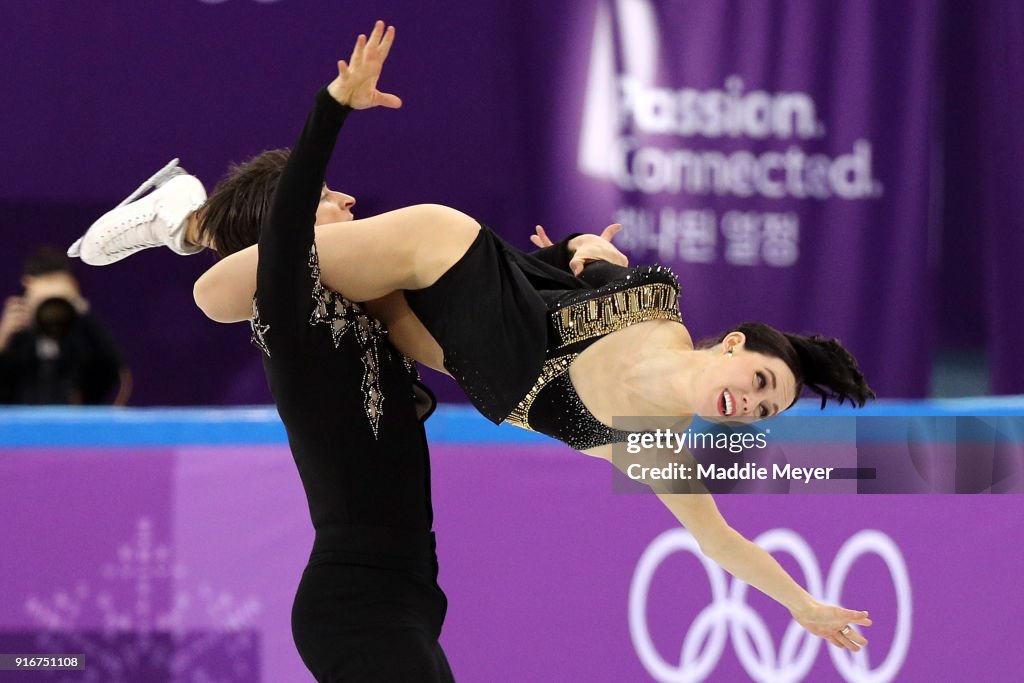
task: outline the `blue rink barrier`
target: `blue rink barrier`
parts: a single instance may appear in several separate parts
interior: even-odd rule
[[[0,447],[91,446],[133,445],[137,446],[243,444],[284,444],[287,437],[274,406],[244,407],[136,408],[87,407],[0,407]],[[915,424],[914,439],[945,441],[970,438],[971,426],[953,418],[973,417],[984,438],[1019,441],[1024,437],[1024,396],[913,401],[876,401],[862,409],[830,405],[822,412],[816,400],[803,400],[783,416],[759,423],[756,428],[774,430],[775,438],[787,441],[830,442],[850,439],[857,421],[849,418],[923,418],[915,420],[867,420],[872,427],[855,435],[862,441],[905,439],[909,423]],[[428,439],[437,444],[494,443],[520,444],[545,443],[546,437],[507,425],[495,426],[467,405],[441,405],[427,423]],[[931,422],[926,418],[948,418]]]
[[[125,445],[142,446],[244,444],[286,444],[286,433],[274,406],[252,406],[248,407],[139,408],[85,407],[0,407],[0,447],[91,446],[112,446]],[[434,443],[533,443],[546,441],[544,436],[507,425],[495,426],[469,407],[454,405],[441,405],[427,421],[428,436]]]

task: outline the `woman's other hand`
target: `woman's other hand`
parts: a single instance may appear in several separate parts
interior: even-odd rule
[[[593,261],[605,261],[625,267],[629,265],[628,258],[610,242],[622,228],[622,224],[613,224],[608,226],[598,235],[585,234],[573,238],[567,245],[572,257],[569,265],[574,275],[578,276],[586,264]],[[542,226],[537,224],[535,234],[530,236],[531,242],[539,248],[549,247],[553,244]]]

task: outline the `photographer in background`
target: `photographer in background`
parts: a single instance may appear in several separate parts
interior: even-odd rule
[[[125,404],[130,393],[131,377],[108,334],[88,312],[88,302],[84,299],[66,256],[61,251],[41,246],[31,254],[25,264],[22,277],[23,295],[7,297],[0,318],[0,403],[17,404]]]

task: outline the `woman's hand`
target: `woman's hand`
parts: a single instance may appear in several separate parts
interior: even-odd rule
[[[622,228],[622,224],[612,224],[605,228],[600,235],[580,235],[570,240],[568,247],[570,252],[573,256],[569,265],[574,275],[578,276],[582,271],[586,263],[593,261],[605,261],[625,267],[629,265],[628,258],[611,244],[611,240]],[[542,226],[536,225],[536,234],[530,236],[531,242],[539,248],[549,247],[553,244]]]
[[[868,643],[867,639],[852,628],[852,624],[870,626],[872,622],[866,611],[854,611],[837,606],[815,603],[808,607],[791,612],[793,619],[812,634],[824,638],[838,647],[858,651]]]
[[[338,75],[327,87],[329,93],[340,104],[356,109],[364,109],[380,106],[391,108],[399,108],[403,104],[396,95],[380,92],[377,88],[377,82],[395,36],[395,30],[392,25],[385,29],[384,21],[378,20],[368,39],[363,33],[359,36],[348,62],[342,60],[338,62]]]

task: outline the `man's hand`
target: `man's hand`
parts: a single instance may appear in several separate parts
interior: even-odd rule
[[[338,62],[338,75],[327,87],[329,93],[340,104],[356,109],[364,109],[380,106],[391,108],[398,108],[402,106],[401,99],[395,95],[381,92],[377,89],[377,83],[383,66],[395,37],[395,30],[392,25],[386,29],[383,21],[378,20],[368,39],[365,34],[360,34],[348,62],[342,60]]]
[[[608,226],[598,235],[579,235],[568,242],[568,248],[572,256],[570,263],[570,268],[576,277],[580,274],[587,263],[593,261],[605,261],[625,267],[629,265],[628,258],[611,244],[611,240],[622,228],[622,224],[613,224]],[[536,234],[530,236],[531,242],[540,248],[551,246],[553,243],[542,226],[536,225]]]
[[[5,350],[12,336],[28,327],[29,318],[28,305],[23,297],[11,296],[6,299],[0,322],[0,351]]]

